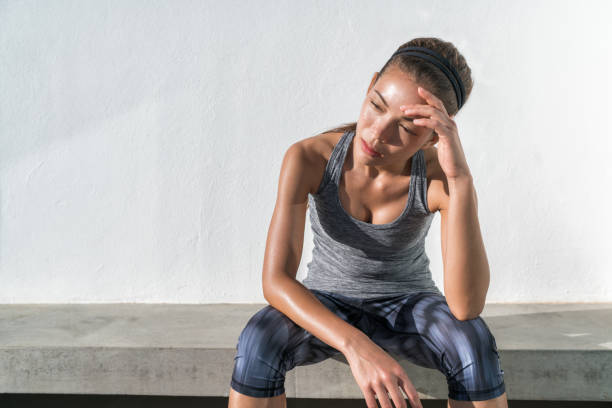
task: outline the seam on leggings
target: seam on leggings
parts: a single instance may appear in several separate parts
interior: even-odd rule
[[[496,386],[488,389],[482,390],[469,391],[463,390],[457,390],[449,387],[449,392],[448,396],[453,399],[460,400],[473,400],[473,398],[482,398],[491,399],[497,397],[505,392],[505,381]]]
[[[237,391],[246,395],[258,397],[271,397],[282,394],[285,390],[284,385],[274,388],[263,387],[259,387],[242,383],[236,380],[232,377],[230,385]]]

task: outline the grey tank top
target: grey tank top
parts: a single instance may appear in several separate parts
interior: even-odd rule
[[[308,196],[310,219],[314,244],[311,261],[307,265],[307,274],[301,283],[308,288],[334,292],[353,297],[366,298],[422,292],[442,294],[431,277],[428,257],[425,251],[425,239],[434,215],[428,208],[426,198],[427,184],[424,151],[418,150],[412,158],[409,192],[407,202],[401,215],[390,223],[382,224],[371,224],[352,217],[342,206],[337,192],[344,162],[355,132],[347,131],[342,135],[332,152],[317,192]]]

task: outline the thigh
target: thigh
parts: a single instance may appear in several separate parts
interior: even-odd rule
[[[242,331],[238,339],[237,350],[232,378],[232,386],[241,393],[253,396],[275,396],[285,391],[283,386],[286,372],[299,365],[315,364],[341,352],[325,343],[294,322],[288,317],[271,305],[267,305],[252,316]],[[336,297],[333,293],[311,290],[321,303],[340,318],[358,327],[364,313],[357,307],[344,301],[342,297]]]
[[[483,397],[488,389],[495,395],[503,388],[503,372],[501,368],[495,339],[484,320],[480,317],[464,321],[456,319],[451,312],[444,296],[430,293],[421,293],[396,300],[398,306],[396,315],[391,319],[389,314],[378,314],[373,317],[377,324],[371,339],[383,347],[419,365],[437,369],[445,374],[453,399],[468,398],[462,393],[470,391],[472,397],[476,397],[480,391]]]
[[[286,355],[286,364],[288,371],[296,366],[307,365],[317,363],[333,356],[340,354],[340,351],[325,343],[308,331],[295,324],[290,331],[290,333]],[[351,298],[331,292],[309,289],[327,309],[343,320],[361,330],[365,332],[367,321],[364,313],[357,303],[353,302]]]
[[[499,366],[499,356],[495,339],[482,317],[463,321],[457,319],[451,312],[444,296],[430,293],[417,293],[395,300],[395,308],[385,308],[396,313],[381,312],[371,317],[377,323],[370,338],[380,346],[409,360],[418,365],[440,370],[450,381],[471,366],[482,374],[483,369],[493,370],[495,375],[504,373]]]
[[[366,309],[370,323],[370,336],[371,340],[396,357],[408,360],[412,363],[423,367],[442,370],[444,353],[441,346],[431,331],[434,315],[440,315],[438,300],[428,296],[424,293],[415,293],[401,296],[379,298],[368,301]]]

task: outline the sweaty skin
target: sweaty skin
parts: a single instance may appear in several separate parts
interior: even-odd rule
[[[402,390],[413,407],[422,407],[416,389],[399,363],[358,329],[341,319],[323,305],[309,290],[295,279],[302,253],[308,195],[316,192],[333,149],[343,132],[321,134],[298,141],[288,148],[282,161],[276,201],[267,236],[262,278],[264,296],[267,302],[322,341],[343,353],[350,365],[353,374],[364,395],[368,408],[377,408],[376,396],[382,408],[392,408],[390,400],[398,407],[407,407]],[[450,201],[448,181],[438,162],[436,145],[438,137],[431,128],[415,125],[411,119],[401,119],[404,115],[400,105],[427,103],[417,92],[418,85],[404,72],[391,68],[374,84],[378,72],[373,76],[362,105],[354,140],[349,149],[342,173],[339,194],[341,204],[347,213],[365,222],[379,224],[391,222],[400,215],[406,202],[410,181],[410,157],[420,149],[424,149],[427,172],[427,204],[431,212],[440,211],[441,217],[442,255],[446,255],[446,212]],[[286,394],[270,398],[256,398],[244,395],[230,388],[229,407],[286,407]],[[494,406],[505,407],[505,393],[494,401],[500,405],[491,405],[491,401],[471,401],[471,405],[461,405],[459,401],[449,401],[449,406]],[[382,156],[372,158],[362,148],[363,141]]]

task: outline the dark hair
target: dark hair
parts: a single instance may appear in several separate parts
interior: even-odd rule
[[[413,77],[418,84],[429,90],[442,100],[450,117],[458,112],[457,97],[452,84],[444,73],[432,63],[415,56],[400,54],[388,60],[381,70],[375,82],[379,80],[387,69],[392,66],[400,69]],[[446,58],[458,73],[464,85],[465,93],[463,107],[467,101],[473,87],[473,80],[471,76],[471,70],[463,56],[452,43],[433,37],[419,37],[401,45],[398,49],[408,46],[417,46],[429,48]],[[355,131],[358,122],[351,122],[323,132],[324,133]]]

